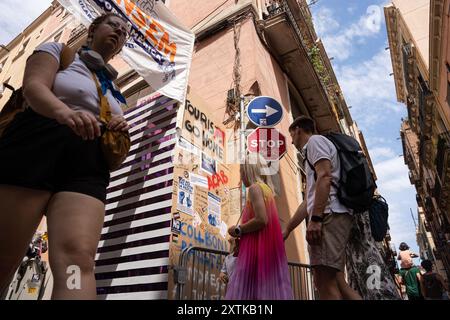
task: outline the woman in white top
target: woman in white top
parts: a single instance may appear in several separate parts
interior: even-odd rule
[[[99,97],[94,77],[98,78],[104,96],[108,99],[113,116],[107,127],[112,130],[128,130],[128,125],[122,115],[120,105],[126,102],[112,83],[113,73],[105,67],[108,61],[122,49],[128,36],[128,25],[122,18],[112,13],[96,18],[88,29],[87,47],[76,55],[72,63],[63,71],[59,69],[62,44],[49,43],[39,46],[27,61],[23,83],[23,92],[29,108],[18,114],[5,130],[0,139],[0,292],[5,288],[20,262],[43,215],[47,216],[50,264],[54,279],[52,299],[96,299],[96,286],[94,274],[95,256],[104,220],[106,191],[109,180],[109,171],[100,147],[101,126],[99,122]],[[94,66],[79,58],[85,54],[89,57],[101,57]]]

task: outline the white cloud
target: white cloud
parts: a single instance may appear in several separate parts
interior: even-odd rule
[[[415,203],[414,196],[414,192],[404,192],[397,195],[388,194],[384,195],[389,205],[389,222],[391,238],[392,238],[391,243],[394,244],[398,252],[398,247],[401,242],[406,242],[414,252],[418,253],[419,249],[417,244],[416,233],[416,228],[411,212],[412,211],[416,220],[417,218],[417,206],[411,206],[411,203]]]
[[[404,106],[400,104],[396,103],[396,98],[394,80],[390,75],[392,68],[389,52],[382,48],[370,59],[357,64],[336,65],[335,71],[348,105],[352,106],[351,113],[363,127],[371,127],[388,117],[392,117],[393,113],[400,118],[404,110]]]
[[[347,12],[351,14],[353,14],[355,12],[356,8],[355,6],[351,6],[347,8]]]
[[[381,193],[398,193],[407,190],[414,190],[410,183],[408,175],[408,169],[404,162],[403,157],[398,156],[375,164],[375,169],[378,179],[377,183]]]
[[[314,18],[314,26],[317,33],[317,34],[322,35],[328,34],[330,32],[336,32],[336,31],[339,27],[340,26],[338,21],[334,18],[332,10],[326,7],[320,7],[320,9],[315,13]]]
[[[350,57],[355,43],[361,43],[362,39],[368,37],[378,34],[381,30],[382,18],[382,8],[376,5],[372,5],[367,8],[366,13],[361,17],[358,22],[352,24],[346,29],[338,33],[329,33],[333,29],[333,24],[335,20],[332,16],[331,10],[323,7],[315,14],[316,27],[319,35],[323,36],[323,41],[329,56],[334,57],[339,60],[344,60]],[[331,27],[328,27],[323,24],[327,23],[331,23]]]
[[[2,0],[0,3],[0,44],[6,45],[25,29],[29,24],[48,8],[51,4],[52,0],[23,0],[19,2],[14,0]]]
[[[416,240],[416,230],[413,219],[411,215],[411,210],[415,218],[417,218],[417,204],[415,200],[415,188],[410,184],[408,176],[408,170],[403,161],[403,157],[394,157],[392,158],[375,164],[375,168],[378,178],[377,183],[379,192],[386,200],[389,206],[389,220],[390,232],[392,240],[391,243],[394,243],[398,252],[398,245],[402,242],[407,242],[414,251],[419,252]]]
[[[369,151],[371,158],[374,163],[377,163],[388,158],[392,158],[396,155],[394,150],[392,148],[386,147],[378,147],[370,149],[369,150]]]

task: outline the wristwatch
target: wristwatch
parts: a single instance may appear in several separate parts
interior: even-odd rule
[[[242,233],[241,228],[240,226],[236,226],[234,230],[236,235],[239,237],[239,235],[240,237]]]
[[[323,223],[323,219],[324,221],[323,217],[316,215],[312,215],[310,219],[310,221],[316,222]]]

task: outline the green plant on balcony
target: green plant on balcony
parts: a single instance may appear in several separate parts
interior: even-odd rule
[[[330,79],[326,68],[323,62],[320,54],[320,50],[317,46],[313,46],[309,51],[308,55],[309,55],[311,61],[316,72],[319,76],[323,84],[326,84]]]

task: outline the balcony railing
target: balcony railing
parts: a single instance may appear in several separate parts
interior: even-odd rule
[[[416,194],[416,199],[418,206],[423,207],[423,202],[421,196],[418,194]]]
[[[438,197],[437,196],[439,208],[444,212],[448,212],[450,209],[450,132],[448,131],[439,135],[437,150],[436,160],[435,160],[437,175],[436,180],[440,180],[439,181],[438,189],[440,186]]]
[[[432,195],[436,200],[438,203],[440,200],[440,199],[442,188],[440,181],[436,178],[434,187],[432,191]]]
[[[332,79],[331,74],[317,45],[311,30],[314,28],[311,16],[308,12],[307,6],[303,5],[302,1],[295,2],[300,8],[301,15],[304,21],[304,26],[295,16],[289,5],[287,0],[283,1],[273,1],[267,8],[268,16],[263,18],[269,19],[283,13],[286,15],[287,20],[294,30],[299,46],[304,49],[308,56],[308,60],[314,68],[320,83],[330,102],[335,101],[339,101],[336,96],[336,89]]]
[[[450,132],[448,131],[443,133],[439,136],[437,151],[436,162],[437,173],[442,180],[444,171],[447,167],[448,170],[449,155],[450,145]]]
[[[285,10],[284,6],[277,1],[272,1],[267,7],[267,11],[269,14],[268,18],[269,17],[270,18],[281,13],[285,12]]]

